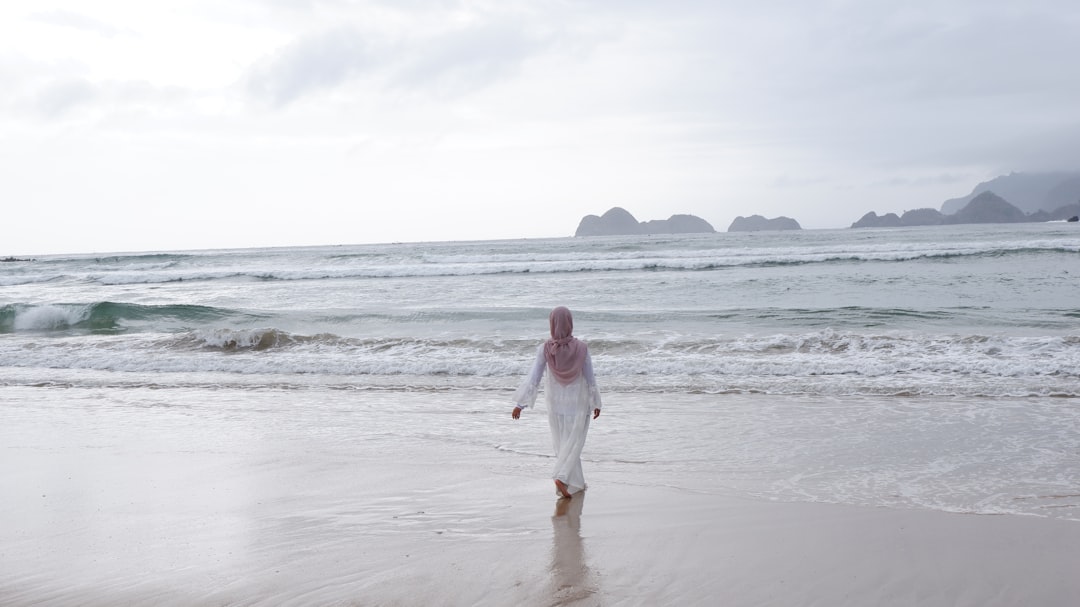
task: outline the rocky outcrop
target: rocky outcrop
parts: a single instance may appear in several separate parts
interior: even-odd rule
[[[694,215],[682,214],[676,214],[665,220],[652,220],[641,223],[643,233],[648,234],[704,233],[710,233],[715,232],[713,226],[703,219]]]
[[[923,208],[903,212],[903,216],[898,216],[894,213],[889,213],[883,216],[879,216],[874,212],[869,212],[850,226],[853,228],[867,228],[900,227],[931,225],[941,225],[947,222],[947,217],[935,209],[929,208]]]
[[[801,227],[796,220],[784,216],[768,219],[760,215],[753,215],[749,217],[737,216],[728,229],[728,232],[764,231],[777,230],[800,230]]]
[[[900,217],[900,222],[903,227],[912,226],[941,225],[948,222],[948,218],[940,212],[935,209],[929,208],[924,208],[907,211]]]
[[[708,222],[698,216],[683,214],[672,215],[668,220],[652,220],[645,222],[638,222],[631,213],[619,207],[613,207],[601,216],[589,215],[582,218],[574,236],[592,236],[653,234],[714,233],[714,229]]]
[[[850,226],[853,228],[868,228],[891,227],[899,227],[903,225],[899,216],[894,213],[888,213],[883,216],[879,216],[872,211],[867,213],[857,221]]]
[[[627,211],[619,207],[615,207],[605,212],[602,216],[588,215],[582,218],[574,236],[594,236],[640,234],[640,223]]]

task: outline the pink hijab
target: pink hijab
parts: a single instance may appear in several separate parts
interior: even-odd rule
[[[549,318],[551,337],[544,345],[545,358],[552,375],[560,384],[567,385],[573,382],[581,373],[587,353],[587,345],[572,336],[573,322],[570,310],[562,305],[553,309]]]

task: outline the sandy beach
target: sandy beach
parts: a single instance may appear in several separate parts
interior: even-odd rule
[[[458,443],[436,432],[427,440],[371,435],[358,441],[349,430],[361,419],[346,409],[323,411],[318,418],[278,409],[210,414],[213,402],[203,411],[154,404],[151,398],[88,406],[93,390],[58,401],[54,390],[7,389],[0,439],[0,605],[745,605],[1069,605],[1080,595],[1080,523],[1027,516],[986,516],[824,504],[759,501],[629,480],[604,466],[586,463],[590,490],[571,501],[556,501],[544,457]],[[412,406],[401,394],[378,397],[401,407],[403,423],[441,425],[437,415]],[[476,424],[501,424],[508,412],[496,408],[473,417]],[[245,397],[223,392],[221,401]]]

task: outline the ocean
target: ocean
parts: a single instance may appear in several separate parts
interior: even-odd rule
[[[587,477],[767,500],[825,502],[987,514],[1022,514],[1080,521],[1080,233],[1075,224],[1049,223],[908,228],[386,244],[45,256],[0,265],[0,422],[10,426],[53,415],[59,427],[52,437],[5,434],[9,446],[123,440],[125,436],[165,436],[177,425],[196,423],[224,429],[191,449],[227,449],[257,429],[263,441],[300,436],[339,445],[344,457],[355,441],[376,441],[402,456],[412,441],[433,441],[530,474],[515,456],[547,457],[547,436],[509,422],[509,399],[547,333],[547,312],[558,304],[574,310],[576,335],[588,342],[605,403],[604,415],[594,426],[584,455]]]

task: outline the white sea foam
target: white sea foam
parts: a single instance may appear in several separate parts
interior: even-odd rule
[[[623,391],[752,392],[840,395],[870,394],[1023,396],[1032,395],[1080,396],[1080,350],[1074,337],[1043,338],[887,336],[863,336],[826,331],[815,335],[772,335],[757,339],[605,342],[593,347],[594,365],[607,386]],[[476,377],[503,378],[507,386],[514,384],[530,363],[536,342],[524,340],[386,338],[356,339],[327,334],[304,336],[273,329],[218,329],[179,334],[55,338],[29,349],[12,340],[0,344],[0,366],[35,366],[147,372],[221,372],[253,375],[290,373],[338,376]]]
[[[21,306],[15,309],[13,325],[15,331],[35,331],[52,330],[69,327],[85,320],[90,313],[90,306],[82,305],[41,305],[37,306]]]

